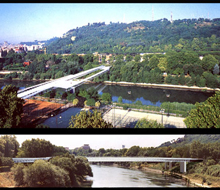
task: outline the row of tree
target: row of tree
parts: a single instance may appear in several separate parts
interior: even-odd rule
[[[202,60],[200,60],[198,54],[191,52],[181,52],[177,53],[171,52],[164,55],[157,54],[153,55],[144,54],[142,63],[140,60],[140,56],[135,56],[133,60],[130,61],[130,57],[127,61],[127,55],[124,62],[123,56],[118,55],[115,59],[115,62],[113,62],[109,74],[100,76],[93,81],[102,81],[107,79],[111,81],[115,81],[117,82],[122,81],[138,83],[162,83],[180,85],[196,86],[205,87],[217,88],[220,86],[219,69],[219,57],[209,54],[204,56]]]
[[[65,148],[60,146],[56,146],[50,143],[50,142],[43,139],[38,139],[40,138],[35,139],[27,140],[22,143],[21,147],[18,146],[20,146],[15,135],[4,135],[0,136],[0,157],[45,157],[54,156],[67,153],[68,152]]]
[[[48,162],[43,160],[38,160],[29,166],[25,166],[24,164],[17,164],[11,169],[14,175],[14,177],[17,186],[34,187],[80,187],[83,180],[85,176],[94,176],[88,162],[85,158],[81,157],[76,158],[68,153],[63,155],[54,157]]]
[[[150,147],[145,147],[133,146],[127,149],[128,148],[120,149],[107,149],[101,148],[98,150],[88,149],[90,150],[84,150],[83,148],[79,148],[71,150],[72,153],[77,156],[79,155],[81,156],[108,157],[106,156],[121,157],[125,156],[130,157],[164,157],[195,158],[201,158],[209,160],[212,159],[215,161],[215,164],[219,163],[220,159],[219,150],[220,152],[220,142],[206,143],[202,143],[197,140],[195,140],[190,143],[183,145],[174,146]]]

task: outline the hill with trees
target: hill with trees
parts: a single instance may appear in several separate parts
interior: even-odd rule
[[[196,19],[183,19],[175,20],[171,23],[168,19],[164,18],[153,21],[145,21],[147,20],[136,21],[128,24],[124,23],[115,23],[105,24],[105,22],[99,23],[94,23],[90,24],[70,30],[63,35],[63,37],[55,38],[49,43],[46,42],[47,46],[47,53],[54,53],[62,54],[67,53],[86,53],[86,54],[95,52],[104,53],[117,53],[115,54],[127,53],[158,52],[166,52],[172,50],[174,50],[178,52],[187,50],[194,51],[218,51],[220,48],[220,36],[219,32],[220,26],[220,19],[216,18],[211,20],[202,18]]]
[[[201,143],[220,143],[220,135],[216,134],[218,135],[209,134],[205,135],[194,135],[188,134],[190,135],[186,135],[182,138],[174,139],[173,140],[162,143],[158,148],[163,147],[167,147],[169,146],[174,147],[178,147],[186,145],[189,145],[194,142],[192,141],[197,141]]]

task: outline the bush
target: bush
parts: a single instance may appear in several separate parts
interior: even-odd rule
[[[215,163],[217,162],[213,159],[211,159],[207,161],[206,164],[208,166],[217,164]]]
[[[14,163],[11,157],[2,157],[0,158],[1,162],[0,161],[1,165],[2,166],[11,166],[9,167],[13,166]]]
[[[212,165],[208,167],[206,173],[208,175],[210,175],[216,177],[220,177],[220,165]]]
[[[79,102],[79,100],[78,99],[74,99],[73,101],[73,105],[76,106]]]
[[[70,179],[67,171],[46,161],[42,160],[37,160],[31,165],[23,169],[24,175],[23,177],[24,183],[31,187],[61,187],[70,186]]]
[[[11,167],[11,171],[12,171],[14,175],[14,179],[16,183],[17,186],[22,185],[25,183],[23,179],[24,175],[23,169],[25,168],[25,165],[21,163],[16,164],[12,169]]]
[[[127,110],[128,108],[128,106],[126,105],[121,106],[123,107],[123,110]]]

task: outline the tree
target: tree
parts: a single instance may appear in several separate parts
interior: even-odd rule
[[[95,100],[92,98],[88,99],[86,102],[86,106],[95,106]]]
[[[167,69],[167,58],[165,57],[161,58],[159,60],[158,68],[163,72],[165,72]]]
[[[184,120],[185,123],[188,128],[220,128],[220,116],[219,118],[220,112],[220,93],[218,92],[216,92],[214,96],[208,98],[205,102],[201,103],[196,103],[196,108],[191,110],[188,117]]]
[[[39,138],[35,139],[27,140],[23,142],[21,147],[18,152],[18,157],[47,157],[52,156],[54,149],[53,151],[53,146],[50,142],[43,139],[40,139]]]
[[[123,100],[122,96],[119,96],[118,99],[118,103],[122,103],[122,98]]]
[[[126,56],[126,62],[132,61],[133,59],[133,57],[129,54],[127,55]]]
[[[111,102],[112,98],[110,93],[103,93],[101,97],[102,100],[106,102]]]
[[[112,125],[104,121],[105,120],[101,117],[101,113],[96,110],[94,110],[93,113],[89,111],[88,112],[84,111],[82,111],[78,114],[74,115],[76,116],[71,116],[71,119],[69,123],[69,127],[67,128],[112,128]]]
[[[133,147],[129,148],[125,154],[127,156],[131,156],[132,157],[137,156],[141,148],[138,146],[131,146]]]
[[[15,135],[4,135],[0,137],[0,142],[2,146],[0,146],[0,157],[1,155],[3,156],[4,154],[4,157],[15,157],[17,154],[18,149],[19,145],[19,144],[17,140]]]
[[[76,106],[78,104],[79,100],[78,99],[74,99],[73,101],[73,105]]]
[[[135,128],[164,128],[164,126],[163,125],[156,122],[157,121],[149,120],[144,119],[146,118],[141,118],[143,119],[138,120],[137,125],[136,123]]]
[[[141,57],[138,53],[138,55],[135,55],[134,60],[136,62],[140,62]]]
[[[49,162],[42,160],[36,160],[33,164],[28,167],[24,168],[24,174],[23,179],[25,184],[26,184],[30,187],[67,187],[71,185],[70,178],[68,174],[68,172],[61,168],[52,164]]]
[[[96,101],[98,102],[95,102],[95,106],[98,108],[99,108],[101,104],[100,101]]]
[[[156,55],[154,55],[150,58],[149,63],[149,67],[152,69],[156,68],[159,63],[159,60]]]
[[[2,90],[0,93],[0,105],[1,109],[0,116],[0,128],[11,128],[18,127],[21,122],[21,115],[23,112],[23,106],[24,100],[20,98],[17,97],[17,92],[18,88],[12,85],[6,85]]]
[[[205,56],[204,57],[202,60],[201,65],[202,63],[202,67],[205,71],[209,71],[212,72],[215,65],[218,64],[218,60],[212,55],[209,54]]]

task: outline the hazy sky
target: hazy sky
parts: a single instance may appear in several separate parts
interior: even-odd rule
[[[74,149],[74,148],[83,146],[85,144],[89,144],[92,149],[96,149],[103,148],[107,149],[110,148],[117,149],[121,149],[123,144],[127,148],[129,148],[134,145],[142,147],[156,147],[160,145],[165,142],[185,136],[183,135],[126,135],[122,134],[114,135],[105,135],[101,134],[97,135],[64,135],[22,135],[18,134],[20,135],[16,135],[18,141],[21,147],[22,142],[28,139],[36,138],[48,140],[49,141],[53,144],[58,146],[69,147],[70,149]]]
[[[173,4],[165,3],[154,3],[156,4],[148,3],[104,3],[49,3],[0,3],[0,18],[1,22],[0,29],[0,43],[7,41],[10,43],[18,43],[22,41],[47,40],[53,37],[60,37],[65,33],[71,29],[95,22],[104,22],[107,24],[111,22],[120,22],[130,23],[134,21],[145,20],[152,20],[152,12],[154,12],[154,20],[165,18],[170,20],[171,10],[173,15],[173,20],[188,18],[209,18],[211,19],[220,17],[219,12],[220,8],[220,4],[198,3],[177,3]]]

